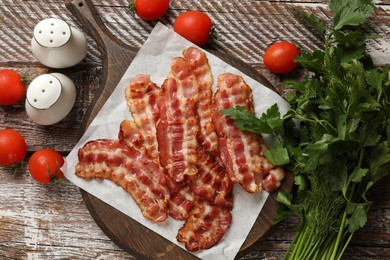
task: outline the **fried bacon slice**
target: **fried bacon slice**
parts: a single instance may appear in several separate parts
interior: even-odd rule
[[[214,204],[226,207],[231,210],[233,206],[233,200],[232,183],[224,167],[210,154],[204,149],[200,147],[198,150],[198,171],[199,171],[197,175],[189,176],[188,180],[188,184],[192,191],[199,196],[208,201]]]
[[[198,134],[198,140],[201,145],[207,149],[210,153],[214,153],[218,148],[218,138],[216,132],[215,134],[214,126],[212,123],[212,92],[213,78],[208,60],[205,53],[198,48],[191,47],[183,51],[183,56],[188,62],[192,67],[199,86],[199,101],[197,107],[197,113],[199,120],[200,130]]]
[[[166,169],[169,176],[177,182],[182,182],[186,175],[193,175],[197,173],[197,155],[196,153],[198,145],[196,137],[199,130],[199,124],[196,112],[196,105],[198,101],[198,85],[191,67],[189,63],[182,58],[179,57],[172,60],[171,71],[162,86],[162,90],[161,95],[158,101],[158,106],[160,110],[160,119],[157,125],[157,137],[160,155],[160,163]]]
[[[195,194],[191,191],[190,187],[184,184],[181,188],[180,190],[175,193],[171,194],[171,196],[169,202],[169,215],[173,218],[177,220],[186,220],[188,217],[194,205],[195,199]]]
[[[126,103],[138,128],[138,130],[143,139],[143,145],[151,158],[152,159],[159,163],[158,144],[156,130],[156,125],[159,118],[159,110],[157,105],[157,101],[160,94],[161,90],[157,85],[153,83],[147,75],[139,74],[134,77],[125,91]]]
[[[125,120],[120,123],[120,130],[118,135],[118,139],[123,142],[127,144],[128,146],[138,150],[143,153],[147,153],[144,144],[144,140],[141,135],[138,126],[133,121]],[[165,174],[165,170],[161,166],[158,159],[154,160],[161,169],[155,173],[165,176],[165,182],[169,189],[171,193],[175,193],[181,188],[182,184],[172,180],[169,176]]]
[[[128,146],[138,150],[140,150],[144,149],[144,140],[140,133],[140,132],[136,124],[132,121],[127,120],[123,120],[120,125],[120,129],[118,135],[118,139],[128,145]]]
[[[229,209],[220,206],[214,205],[209,202],[198,197],[195,203],[194,207],[184,225],[179,230],[177,236],[177,241],[184,243],[187,250],[194,252],[203,249],[207,249],[217,244],[226,233],[230,227],[232,220],[232,215]]]
[[[213,111],[213,123],[219,138],[219,146],[220,156],[228,172],[229,176],[233,183],[240,183],[246,191],[253,193],[262,190],[263,180],[275,167],[266,160],[263,153],[266,147],[261,136],[250,132],[242,131],[234,125],[234,121],[227,116],[221,114],[219,111],[237,106],[245,107],[249,111],[254,113],[254,110],[251,89],[241,77],[230,73],[225,73],[218,76],[218,89],[214,96]],[[280,179],[280,174],[281,169],[277,169],[278,179]],[[270,177],[266,181],[272,181]],[[267,188],[273,186],[267,184]]]
[[[85,144],[78,152],[79,163],[76,166],[76,175],[86,179],[98,178],[111,180],[129,193],[140,208],[144,217],[155,222],[163,222],[168,216],[168,202],[170,195],[169,189],[165,184],[164,176],[159,172],[161,168],[145,154],[133,148],[118,140],[100,139],[99,140],[91,141]]]

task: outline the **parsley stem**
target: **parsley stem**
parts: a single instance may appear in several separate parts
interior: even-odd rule
[[[302,116],[303,115],[298,114],[296,110],[295,112],[294,110],[295,114],[287,116],[284,118],[289,118],[289,117],[297,119],[300,121],[315,123],[318,123],[325,128],[325,125],[329,127],[330,127],[333,132],[337,133],[337,128],[332,125],[331,123],[326,120],[321,120],[315,119],[317,120],[307,118]]]
[[[283,260],[289,259],[288,258],[288,257],[293,248],[294,247],[294,250],[292,251],[295,251],[295,247],[294,246],[297,244],[297,241],[302,230],[303,226],[304,219],[303,221],[302,219],[302,221],[299,228],[298,229],[298,230],[292,241],[287,249],[287,250],[283,258]],[[290,257],[291,259],[291,256]]]
[[[343,235],[345,224],[346,223],[347,215],[346,211],[344,211],[343,214],[342,221],[338,233],[335,245],[333,249],[332,256],[331,254],[330,260],[334,260],[336,258],[336,254],[338,249],[338,247],[341,242],[341,238]]]
[[[354,234],[355,233],[350,233],[350,234],[347,240],[344,244],[344,245],[337,258],[337,260],[340,260],[345,251],[349,244]]]
[[[346,223],[347,215],[346,208],[343,213],[342,221],[339,229],[337,238],[335,246],[332,253],[331,260],[332,260],[336,259],[336,255],[338,250],[338,248],[341,242],[341,237],[343,236],[344,232],[345,225]],[[362,167],[364,155],[364,150],[365,149],[361,148],[359,154],[359,158],[357,167]],[[353,199],[354,194],[356,186],[356,183],[353,183],[349,196],[347,200],[350,201]],[[341,252],[344,252],[345,248],[348,244],[350,242],[347,242],[344,246]],[[348,241],[350,240],[353,234],[352,232],[351,235]]]

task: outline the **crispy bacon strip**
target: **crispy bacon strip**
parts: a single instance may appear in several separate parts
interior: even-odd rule
[[[194,205],[195,199],[195,195],[187,185],[183,185],[181,189],[177,192],[172,194],[171,195],[169,202],[169,215],[173,218],[177,220],[183,220],[187,219]]]
[[[125,120],[120,123],[120,130],[118,135],[118,139],[123,142],[127,144],[128,146],[138,150],[143,153],[147,153],[144,144],[144,140],[141,135],[138,127],[133,121]],[[156,171],[156,174],[161,175],[161,178],[163,178],[162,175],[164,176],[166,185],[167,185],[171,193],[175,193],[181,188],[182,184],[172,180],[169,176],[165,174],[165,170],[161,166],[158,159],[153,161],[160,167],[160,171]]]
[[[129,85],[125,91],[125,95],[128,107],[134,119],[134,121],[138,128],[139,132],[143,139],[143,145],[152,159],[159,163],[158,144],[157,142],[156,125],[159,118],[159,110],[157,105],[157,101],[161,91],[159,87],[151,81],[147,75],[139,74],[131,80]]]
[[[254,112],[251,89],[245,82],[242,77],[228,73],[222,74],[218,77],[218,89],[214,97],[213,112],[213,121],[217,133],[219,137],[219,143],[220,155],[232,182],[241,184],[245,190],[252,193],[259,191],[263,188],[269,192],[275,191],[280,185],[285,176],[285,172],[282,168],[274,166],[265,158],[264,153],[267,148],[261,136],[250,132],[242,131],[235,126],[233,120],[222,114],[218,111],[237,106],[242,106],[252,113]]]
[[[205,53],[198,48],[191,47],[183,51],[183,55],[185,60],[187,60],[192,67],[199,86],[199,101],[197,107],[197,113],[199,120],[200,130],[198,134],[198,139],[200,144],[208,150],[209,152],[214,153],[218,148],[218,138],[215,132],[214,127],[212,123],[212,90],[213,78],[208,60]]]
[[[134,148],[138,150],[142,150],[144,148],[143,143],[144,145],[144,141],[137,126],[133,121],[125,120],[121,122],[118,137],[118,139],[126,144],[130,147]]]
[[[190,65],[182,58],[174,58],[171,65],[171,71],[162,86],[162,92],[158,104],[160,111],[160,120],[157,125],[157,136],[160,154],[160,162],[162,166],[166,168],[168,175],[174,180],[181,183],[186,175],[193,175],[197,173],[197,159],[196,150],[198,146],[196,136],[199,130],[199,126],[198,119],[196,115],[196,105],[198,101],[198,85]]]
[[[170,194],[169,190],[159,172],[161,168],[145,154],[117,140],[101,139],[86,143],[78,152],[79,163],[76,166],[76,175],[83,178],[88,179],[96,178],[103,179],[109,179],[121,187],[128,192],[139,206],[144,217],[155,222],[162,222],[168,217],[168,211],[167,207]]]
[[[229,176],[233,183],[240,183],[246,191],[253,193],[261,190],[262,186],[263,176],[262,167],[264,159],[260,154],[262,151],[261,146],[263,142],[260,136],[249,132],[242,131],[235,126],[233,120],[218,111],[237,106],[242,106],[246,108],[251,112],[254,112],[251,89],[245,82],[242,77],[234,75],[229,73],[225,73],[218,76],[217,91],[214,96],[213,111],[213,123],[219,138],[219,146],[220,156],[228,172]]]
[[[199,147],[198,152],[198,167],[199,173],[196,175],[188,177],[188,184],[192,191],[199,196],[208,201],[214,204],[226,207],[230,210],[233,206],[233,199],[232,184],[230,179],[224,167],[211,155],[205,150]]]
[[[232,219],[231,211],[224,207],[213,205],[207,201],[200,198],[196,200],[195,205],[183,227],[179,229],[177,236],[177,240],[185,244],[186,249],[193,252],[203,249],[207,249],[217,244],[226,233],[231,225]]]

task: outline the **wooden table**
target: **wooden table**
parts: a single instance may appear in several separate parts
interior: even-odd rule
[[[45,186],[37,183],[29,176],[25,161],[19,174],[14,176],[0,168],[0,259],[56,259],[60,258],[73,259],[135,259],[128,253],[123,251],[108,238],[95,223],[85,205],[78,188],[66,180],[59,186]],[[21,132],[28,144],[28,157],[35,151],[43,147],[50,147],[60,151],[65,157],[79,139],[79,130],[87,109],[102,80],[102,69],[101,56],[93,39],[88,36],[90,48],[87,57],[79,64],[66,70],[52,70],[38,63],[32,55],[30,48],[33,27],[42,19],[50,17],[58,17],[83,30],[78,22],[74,20],[62,1],[54,0],[45,1],[41,0],[1,0],[0,5],[0,68],[11,68],[21,72],[27,72],[32,79],[41,74],[54,71],[62,72],[70,77],[76,84],[78,93],[75,107],[63,121],[51,126],[40,126],[33,123],[27,116],[22,102],[10,107],[0,107],[0,128],[12,128]],[[304,77],[304,72],[299,69],[286,76],[278,76],[267,71],[262,63],[262,56],[268,44],[278,40],[288,40],[294,42],[307,50],[313,50],[321,46],[319,39],[294,14],[291,8],[296,7],[306,11],[315,13],[329,20],[328,1],[320,0],[288,0],[272,1],[250,0],[194,0],[190,1],[178,0],[171,0],[169,12],[159,21],[170,27],[178,14],[189,9],[197,9],[207,12],[213,21],[216,29],[222,39],[214,48],[234,56],[253,67],[276,85],[283,79]],[[346,254],[345,259],[390,259],[390,178],[386,178],[370,196],[375,202],[372,208],[366,226],[356,234]],[[156,22],[145,22],[136,17],[127,10],[128,1],[92,1],[104,23],[115,38],[138,49],[147,38]],[[383,38],[368,42],[368,49],[374,58],[375,64],[388,66],[390,62],[390,0],[376,0],[376,13],[369,23],[368,30],[372,33],[381,34]],[[291,240],[297,225],[297,219],[289,219],[274,228],[268,237],[259,243],[243,258],[248,259],[280,258]]]

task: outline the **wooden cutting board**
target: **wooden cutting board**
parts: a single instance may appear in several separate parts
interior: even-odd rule
[[[87,207],[95,221],[108,237],[124,250],[136,257],[142,259],[198,259],[194,256],[152,231],[148,229],[129,217],[85,191],[81,190],[84,201]],[[103,75],[100,88],[86,114],[85,120],[81,128],[80,136],[82,135],[113,91],[136,54],[137,50],[120,42],[117,42],[113,36],[106,27],[98,15],[90,0],[76,0],[78,1],[65,0],[65,4],[68,9],[81,24],[84,30],[97,42],[98,48],[102,56]],[[237,257],[242,256],[254,247],[256,242],[263,239],[272,226],[272,220],[276,212],[278,205],[274,198],[276,194],[272,194],[268,198],[252,229],[241,248]],[[271,89],[275,90],[271,83],[267,80],[254,69],[240,61],[217,51],[207,50]],[[294,177],[290,174],[283,183],[281,188],[282,190],[291,189]]]

